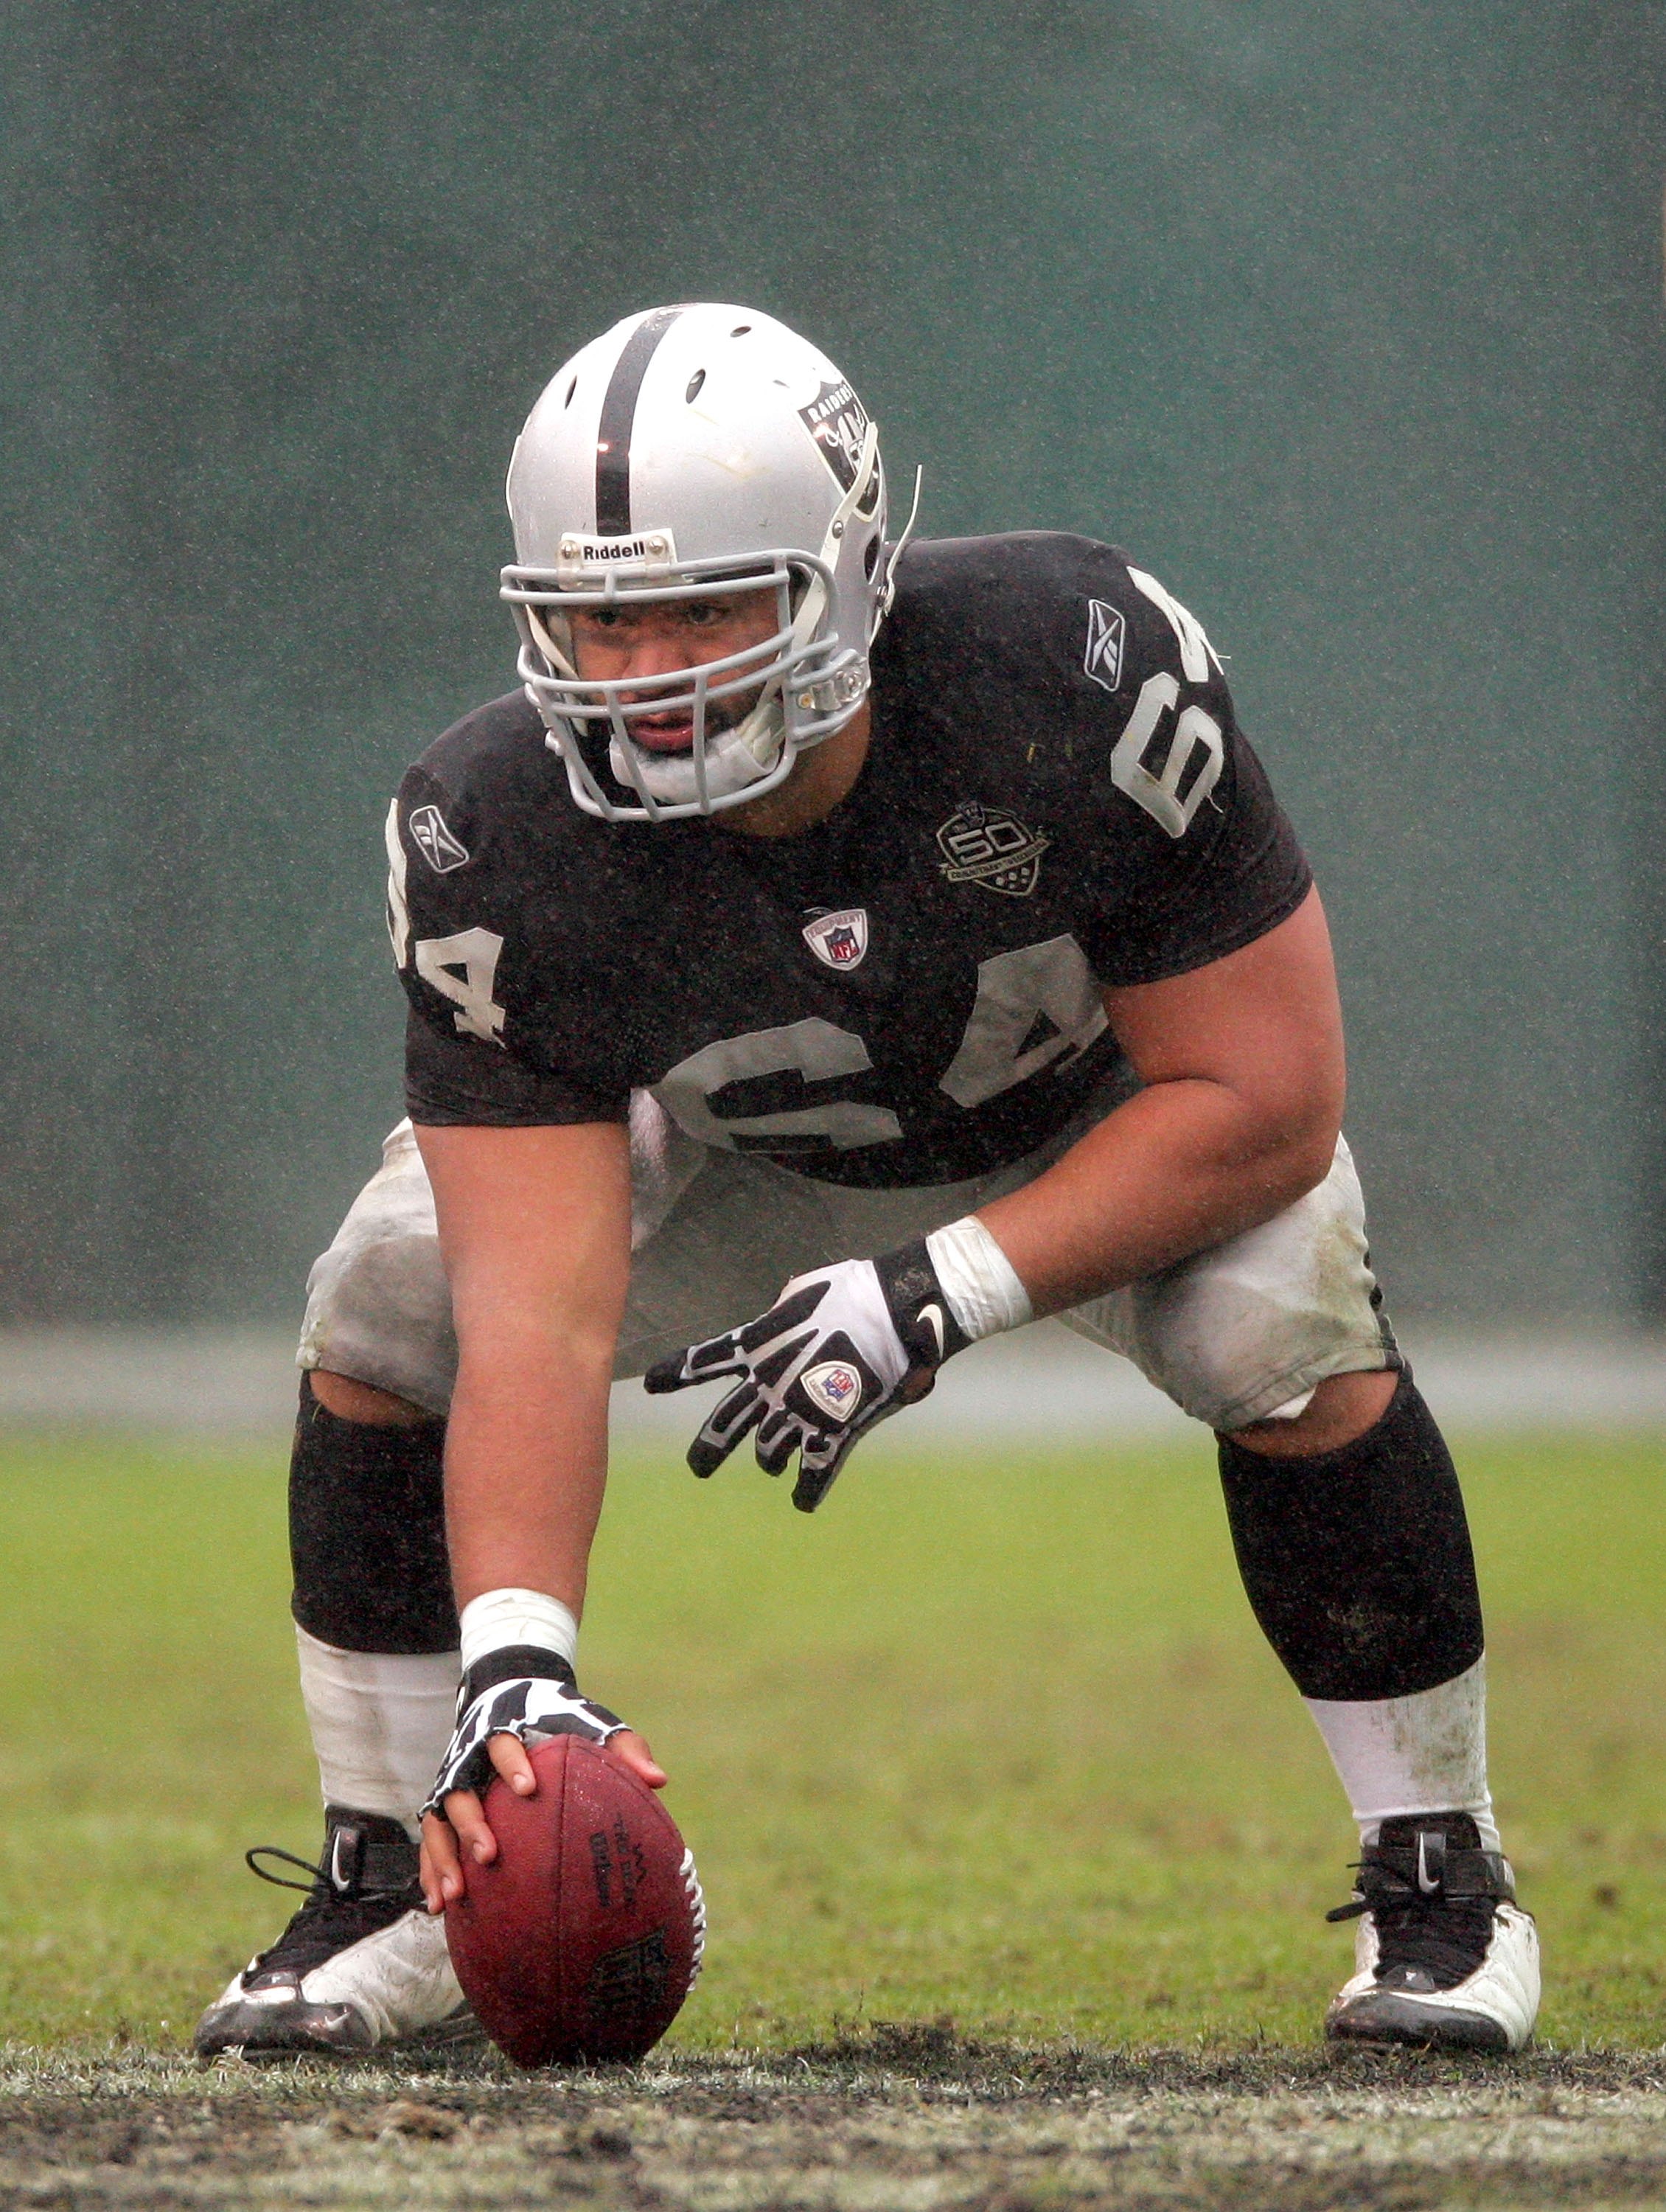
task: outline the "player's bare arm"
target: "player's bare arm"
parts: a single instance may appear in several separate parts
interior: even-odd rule
[[[1328,928],[1316,889],[1293,915],[1251,945],[1179,977],[1104,994],[1112,1030],[1145,1087],[1029,1185],[980,1209],[980,1218],[1014,1265],[1038,1317],[1142,1278],[1274,1217],[1324,1179],[1341,1129],[1345,1087],[1342,1025]],[[1239,1432],[1240,1443],[1279,1456],[1335,1449],[1378,1419],[1395,1387],[1391,1374],[1356,1372],[1329,1377],[1295,1419],[1252,1425]]]
[[[588,1557],[605,1484],[608,1388],[628,1273],[630,1189],[627,1137],[619,1124],[584,1124],[564,1127],[420,1127],[416,1138],[432,1186],[457,1334],[459,1358],[448,1437],[446,1478],[449,1551],[459,1606],[495,1587],[540,1589],[582,1613]]]
[[[1152,1273],[1269,1218],[1321,1182],[1330,1166],[1341,1125],[1344,1089],[1342,1032],[1327,928],[1316,890],[1295,913],[1254,943],[1189,974],[1104,994],[1112,1029],[1145,1088],[1087,1133],[1057,1164],[1019,1191],[981,1208],[980,1216],[1015,1268],[1039,1317]]]
[[[434,1194],[460,1353],[445,1460],[448,1540],[458,1608],[492,1590],[515,1589],[546,1593],[582,1619],[590,1552],[605,1490],[608,1395],[629,1264],[630,1182],[627,1133],[616,1124],[585,1124],[566,1127],[421,1129],[417,1136]],[[422,1885],[432,1911],[463,1890],[459,1854],[486,1864],[497,1849],[477,1795],[458,1790],[424,1821]],[[491,1765],[519,1795],[536,1788],[530,1761],[519,1738],[500,1732],[487,1741]],[[666,1779],[640,1736],[627,1729],[609,1738],[609,1748],[653,1787]]]
[[[631,1163],[621,1127],[583,1124],[575,1128],[426,1128],[418,1136],[437,1207],[462,1356],[447,1445],[447,1532],[458,1605],[506,1586],[549,1592],[581,1620],[586,1568],[605,1482],[607,1395],[628,1266]],[[623,693],[629,703],[653,705],[655,684],[682,668],[731,663],[740,677],[773,630],[773,603],[756,592],[633,610],[627,605],[585,611],[571,618],[574,663],[581,674],[639,687]],[[808,757],[791,787],[754,802],[736,826],[763,837],[790,834],[836,805],[858,775],[868,741],[866,712]],[[432,1911],[463,1890],[463,1858],[488,1864],[498,1849],[479,1797],[464,1790],[424,1821],[421,1881]],[[639,717],[633,726],[645,749],[676,756],[693,743],[693,715],[678,709]],[[506,1732],[488,1740],[491,1765],[519,1795],[536,1786],[524,1743]],[[623,1730],[607,1747],[656,1789],[667,1779],[639,1735]],[[713,726],[734,726],[754,702],[750,685],[712,707]]]

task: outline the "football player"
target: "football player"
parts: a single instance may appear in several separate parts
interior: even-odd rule
[[[408,1119],[312,1276],[290,1498],[300,1676],[326,1802],[324,1848],[300,1911],[204,2015],[197,2048],[365,2050],[467,2029],[438,1913],[494,1847],[480,1796],[493,1771],[530,1790],[527,1736],[569,1729],[606,1742],[652,1785],[664,1779],[642,1739],[578,1691],[573,1664],[615,1376],[663,1391],[722,1379],[688,1458],[707,1477],[744,1441],[815,1510],[860,1436],[929,1390],[940,1366],[982,1339],[1047,1314],[1118,1352],[1217,1435],[1230,1528],[1251,1606],[1315,1718],[1359,1824],[1356,1969],[1327,2016],[1333,2036],[1506,2051],[1530,2038],[1538,1997],[1536,1940],[1500,1848],[1485,1771],[1481,1613],[1453,1462],[1391,1336],[1367,1256],[1360,1187],[1341,1132],[1344,1055],[1325,919],[1299,846],[1244,735],[1206,633],[1154,577],[1101,543],[1048,532],[918,544],[890,539],[878,434],[848,381],[813,345],[755,311],[704,303],[633,314],[563,366],[532,410],[509,468],[519,685],[447,731],[407,774],[386,822],[392,950],[409,1000]]]

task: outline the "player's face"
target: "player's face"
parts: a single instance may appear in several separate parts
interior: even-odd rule
[[[580,678],[619,682],[668,676],[765,646],[779,628],[778,602],[773,587],[709,598],[658,602],[634,608],[627,604],[574,611],[568,619],[576,671]],[[680,707],[660,715],[633,716],[630,726],[633,742],[648,750],[676,754],[692,750],[694,733],[691,709]],[[759,691],[748,688],[707,702],[706,721],[707,737],[739,723],[755,703]],[[627,690],[620,696],[625,704],[652,695]]]

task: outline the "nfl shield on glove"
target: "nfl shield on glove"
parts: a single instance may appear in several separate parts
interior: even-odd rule
[[[973,1340],[960,1324],[924,1238],[875,1260],[844,1261],[794,1277],[769,1311],[742,1327],[689,1347],[648,1370],[645,1389],[660,1394],[731,1376],[737,1381],[703,1425],[687,1455],[695,1474],[709,1477],[743,1437],[754,1430],[756,1459],[766,1472],[779,1475],[796,1450],[799,1464],[792,1502],[804,1512],[816,1509],[854,1446],[878,1421],[928,1393],[943,1361]]]

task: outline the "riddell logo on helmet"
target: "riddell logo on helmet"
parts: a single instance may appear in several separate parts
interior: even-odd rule
[[[674,562],[676,557],[674,538],[669,530],[657,530],[621,537],[565,535],[560,542],[559,557],[561,567],[596,568],[632,562],[656,565]]]

